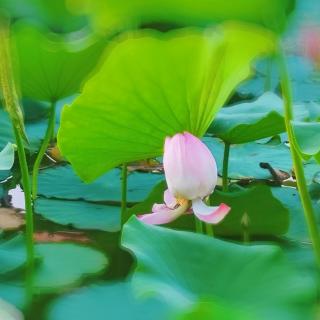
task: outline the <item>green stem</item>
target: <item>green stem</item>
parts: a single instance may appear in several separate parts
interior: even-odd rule
[[[245,244],[249,244],[250,240],[250,234],[249,230],[250,220],[248,215],[245,211],[241,219],[241,225],[243,233],[243,243]]]
[[[310,196],[308,190],[304,172],[302,160],[299,155],[295,147],[293,133],[291,125],[291,121],[293,118],[292,97],[291,93],[290,80],[286,65],[284,56],[281,50],[277,58],[279,65],[281,80],[282,96],[283,94],[284,101],[285,123],[289,141],[294,168],[298,189],[300,196],[309,233],[313,246],[315,256],[319,267],[320,267],[320,238],[315,216]]]
[[[225,143],[223,159],[223,164],[222,181],[222,190],[225,192],[229,191],[228,190],[228,171],[229,159],[230,149],[230,145],[229,143]]]
[[[41,146],[35,161],[34,163],[32,177],[32,196],[33,200],[36,200],[37,196],[38,183],[38,179],[39,169],[44,155],[52,138],[54,132],[55,120],[56,103],[52,102],[49,116],[47,128],[44,139]]]
[[[200,220],[195,216],[194,215],[195,223],[195,228],[197,233],[202,234],[203,234],[203,225],[201,220]]]
[[[13,127],[17,146],[19,160],[22,179],[23,188],[25,199],[26,225],[26,247],[27,255],[26,278],[26,286],[27,302],[31,302],[32,298],[32,281],[34,265],[34,244],[33,237],[34,227],[33,216],[32,199],[30,181],[28,168],[25,151],[22,138],[18,129],[15,126]]]
[[[127,164],[123,164],[122,168],[121,183],[122,196],[121,205],[121,230],[126,220],[127,201]]]
[[[206,234],[211,237],[214,237],[214,232],[212,224],[210,224],[206,223],[205,226],[206,230]]]

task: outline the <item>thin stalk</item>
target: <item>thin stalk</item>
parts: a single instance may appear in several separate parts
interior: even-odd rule
[[[121,185],[122,194],[121,205],[121,229],[126,221],[126,217],[127,201],[127,164],[123,164],[122,166]]]
[[[55,120],[56,103],[52,102],[51,106],[50,111],[47,128],[44,139],[41,146],[35,161],[34,163],[32,175],[32,196],[33,200],[36,200],[37,196],[38,184],[38,179],[39,169],[44,155],[52,138],[54,130]]]
[[[225,192],[229,191],[228,190],[228,171],[229,159],[230,149],[230,145],[229,143],[225,143],[223,159],[223,164],[222,181],[222,190]]]
[[[277,58],[279,66],[281,78],[281,85],[284,102],[285,123],[289,141],[290,145],[291,154],[293,162],[297,185],[300,196],[309,233],[313,246],[315,257],[319,267],[320,267],[320,238],[318,229],[316,224],[316,220],[310,196],[308,190],[304,172],[302,160],[299,155],[295,147],[293,133],[290,121],[293,119],[292,97],[290,84],[290,80],[285,61],[282,51],[281,50]]]
[[[250,220],[248,215],[245,211],[241,219],[241,225],[243,233],[243,243],[245,244],[249,244],[250,240],[250,234],[249,230]]]
[[[29,306],[32,299],[33,276],[34,260],[34,254],[33,231],[34,227],[33,222],[33,213],[31,189],[30,180],[27,161],[24,146],[24,141],[28,141],[25,131],[23,116],[19,99],[16,88],[13,70],[12,69],[10,46],[10,38],[9,21],[0,14],[0,87],[5,107],[9,115],[12,124],[16,142],[21,173],[23,188],[24,189],[26,226],[26,251],[27,255],[26,276],[26,301]]]
[[[213,226],[212,224],[205,223],[205,226],[206,234],[211,237],[214,237],[214,233]],[[210,206],[211,205],[210,201],[210,197],[208,195],[205,200],[206,204]]]
[[[214,237],[214,232],[212,224],[205,223],[206,234],[211,237]]]
[[[14,126],[13,126],[17,147],[20,166],[23,187],[25,199],[26,233],[26,247],[27,255],[26,278],[26,293],[27,305],[31,304],[32,298],[33,275],[34,265],[34,244],[33,237],[34,227],[33,216],[32,199],[30,182],[28,168],[25,151],[24,147],[23,140],[18,129]]]
[[[200,220],[195,216],[194,215],[195,223],[195,228],[197,233],[202,234],[203,234],[203,225],[201,220]]]

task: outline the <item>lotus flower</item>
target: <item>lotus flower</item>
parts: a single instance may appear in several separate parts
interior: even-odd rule
[[[221,204],[217,207],[207,206],[203,200],[213,192],[217,182],[217,168],[215,160],[210,151],[202,141],[188,132],[176,134],[172,138],[167,137],[165,141],[163,164],[168,188],[164,193],[164,204],[154,204],[151,214],[147,214],[139,215],[138,218],[142,221],[149,224],[166,224],[176,219],[183,214],[189,214],[193,212],[197,218],[207,223],[216,224],[220,222],[228,213],[230,209],[227,205]]]
[[[311,59],[318,68],[320,68],[320,26],[310,26],[305,28],[302,35],[302,44],[304,48],[305,53],[307,57]]]

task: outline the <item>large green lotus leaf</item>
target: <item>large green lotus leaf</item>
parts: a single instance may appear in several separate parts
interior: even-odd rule
[[[236,179],[242,179],[246,178],[255,179],[271,179],[272,177],[271,173],[267,170],[260,167],[260,162],[268,163],[275,169],[284,171],[289,173],[292,167],[292,162],[289,148],[284,143],[274,144],[252,142],[239,145],[231,145],[229,159],[229,178]],[[220,139],[205,137],[204,141],[211,151],[215,158],[218,166],[218,170],[220,175],[222,174],[222,168],[224,144]],[[242,162],[238,162],[240,158]]]
[[[240,144],[276,135],[285,131],[285,127],[283,113],[283,101],[275,93],[267,92],[253,102],[248,102],[242,103],[221,109],[207,131],[220,138],[225,142],[232,144]],[[308,112],[303,108],[297,107],[296,115],[303,120],[309,116]]]
[[[39,188],[38,194],[49,198],[70,199],[70,200],[81,199],[89,201],[102,202],[121,202],[121,169],[113,169],[92,183],[88,184],[81,181],[77,175],[73,171],[71,166],[67,165],[68,166],[58,166],[40,171],[39,176]],[[128,183],[127,202],[137,202],[141,201],[147,196],[149,192],[157,183],[163,179],[163,175],[148,173],[133,172],[128,174],[127,185]],[[59,184],[59,188],[55,187]]]
[[[105,31],[110,32],[129,27],[135,27],[142,24],[155,23],[162,23],[184,25],[198,25],[203,26],[227,20],[237,20],[250,22],[264,26],[278,32],[283,31],[286,23],[287,15],[292,11],[295,1],[285,0],[258,0],[254,1],[246,0],[235,0],[231,2],[226,1],[212,0],[187,1],[179,0],[153,0],[151,4],[148,0],[133,0],[129,1],[109,0],[67,0],[71,7],[77,12],[89,14],[95,28]]]
[[[248,220],[248,233],[251,235],[280,235],[287,232],[289,225],[289,210],[276,198],[273,195],[270,187],[263,185],[257,185],[258,186],[226,193],[216,190],[211,197],[211,202],[215,205],[219,205],[220,203],[224,203],[231,207],[231,211],[220,224],[214,227],[215,233],[224,236],[238,236],[243,234],[243,230],[242,221],[245,215]]]
[[[61,297],[54,301],[49,310],[48,320],[56,320],[69,319],[86,320],[93,316],[95,320],[103,320],[107,318],[111,320],[119,319],[142,320],[159,320],[168,319],[168,308],[165,303],[157,299],[151,298],[137,298],[132,291],[131,282],[120,282],[118,283],[101,283],[90,286],[86,288]]]
[[[15,149],[13,144],[9,143],[0,151],[0,169],[1,171],[6,170],[10,170],[12,167],[14,163],[14,155]]]
[[[5,301],[1,299],[0,300],[0,319],[7,320],[23,320],[24,317],[23,316],[21,312],[19,311],[13,306]]]
[[[307,159],[314,156],[317,161],[320,162],[320,122],[312,122],[292,121],[292,126],[294,134],[295,140],[295,145],[303,158]]]
[[[62,113],[61,126],[58,135],[58,142],[61,152],[65,155],[81,178],[88,181],[95,179],[106,171],[122,163],[153,157],[161,155],[165,137],[186,130],[196,135],[204,135],[218,109],[222,107],[239,82],[245,79],[250,73],[250,64],[252,60],[263,53],[273,51],[274,47],[273,37],[266,31],[242,24],[229,23],[206,33],[193,29],[181,30],[164,34],[148,31],[142,32],[119,42],[113,47],[101,69],[86,84],[82,93],[71,106],[66,106]]]
[[[56,223],[76,227],[74,228],[85,229],[99,230],[111,232],[120,231],[120,207],[114,206],[110,206],[82,201],[74,201],[38,198],[35,203],[35,212],[40,214],[45,218]]]
[[[55,101],[80,91],[80,86],[96,66],[105,47],[105,40],[86,39],[69,42],[58,36],[53,36],[49,37],[45,32],[30,25],[20,23],[15,26],[13,34],[13,40],[17,50],[17,54],[19,61],[19,73],[22,96],[38,100]]]
[[[302,274],[298,274],[290,265],[278,247],[270,245],[259,245],[245,246],[223,241],[194,233],[171,230],[161,227],[146,225],[133,218],[124,226],[123,239],[123,245],[135,254],[137,261],[137,267],[133,276],[133,282],[136,292],[142,295],[151,295],[164,298],[174,309],[183,310],[201,302],[211,301],[228,305],[230,309],[235,308],[254,316],[254,319],[312,319],[316,293],[315,284],[310,278]]]

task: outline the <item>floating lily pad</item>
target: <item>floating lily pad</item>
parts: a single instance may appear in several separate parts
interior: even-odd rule
[[[60,200],[41,198],[37,198],[35,205],[35,212],[40,214],[45,218],[59,224],[66,225],[70,225],[76,228],[99,230],[111,232],[120,231],[120,207],[114,206],[109,206],[100,204],[96,204],[83,201],[76,201]]]
[[[177,310],[184,310],[205,301],[220,302],[228,305],[230,309],[237,308],[260,319],[312,319],[316,294],[315,285],[312,279],[298,273],[290,265],[279,248],[271,245],[259,245],[245,246],[222,241],[194,233],[171,230],[161,227],[149,226],[132,217],[124,227],[123,240],[123,245],[134,253],[137,259],[137,267],[133,276],[133,284],[137,294],[161,297],[170,305]],[[226,285],[232,278],[232,284]]]
[[[62,199],[81,199],[91,201],[96,201],[121,202],[121,169],[113,169],[92,183],[84,183],[74,172],[71,166],[67,165],[68,166],[58,166],[40,171],[39,176],[39,181],[38,194],[46,197],[50,197]],[[153,186],[163,179],[163,175],[157,174],[133,172],[129,174],[127,183],[128,185],[128,193],[127,198],[128,202],[138,202],[142,200],[146,197]],[[55,188],[57,184],[60,188]]]
[[[216,190],[211,197],[211,202],[215,205],[219,205],[220,203],[224,203],[231,207],[231,211],[218,226],[214,226],[215,233],[224,236],[238,236],[243,234],[243,219],[246,219],[246,226],[247,230],[250,235],[280,235],[286,233],[288,229],[290,220],[288,209],[283,205],[281,201],[274,197],[272,193],[272,188],[264,185],[260,185],[249,188],[226,193]]]
[[[292,166],[292,162],[289,148],[284,143],[274,144],[252,142],[239,145],[231,145],[229,159],[229,178],[236,179],[243,179],[247,178],[252,179],[271,179],[272,177],[271,173],[267,170],[260,167],[260,163],[262,162],[270,164],[274,169],[281,170],[288,173],[291,171]],[[224,143],[218,139],[205,137],[204,141],[211,151],[215,158],[217,163],[219,174],[222,174],[223,155]],[[239,161],[241,161],[241,165],[239,165]]]
[[[310,122],[292,121],[292,125],[294,133],[295,139],[295,144],[298,149],[303,157],[307,159],[313,156],[320,164],[320,122]]]
[[[308,242],[310,241],[307,227],[305,219],[302,205],[298,191],[294,188],[282,187],[284,188],[272,188],[272,192],[277,199],[289,210],[290,214],[290,226],[288,231],[286,235],[288,238],[302,242]],[[320,205],[319,198],[313,196],[312,191],[312,186],[309,186],[309,191],[312,197],[313,207],[317,217],[320,216]]]
[[[123,163],[150,158],[161,155],[165,137],[186,130],[196,135],[204,135],[214,116],[223,105],[239,82],[250,76],[250,64],[253,59],[274,50],[274,38],[264,30],[251,28],[247,25],[230,23],[206,33],[192,29],[175,31],[165,34],[148,31],[141,32],[117,43],[110,51],[102,67],[86,84],[82,93],[71,106],[67,106],[63,109],[58,139],[59,148],[64,156],[70,161],[78,175],[86,181],[92,181],[114,167]]]
[[[104,254],[92,248],[68,243],[51,243],[47,244],[36,244],[35,251],[37,261],[34,273],[34,280],[33,289],[35,293],[48,293],[56,292],[67,287],[71,287],[79,283],[84,278],[89,275],[93,275],[101,272],[106,268],[108,261]],[[0,275],[12,272],[24,266],[26,261],[24,237],[18,236],[9,241],[4,242],[0,244],[0,258],[1,260]],[[17,287],[13,292],[18,292],[20,280],[25,275],[23,273],[14,279],[11,279],[12,283],[7,283],[8,286],[12,285]],[[3,298],[7,299],[6,294]],[[1,291],[0,297],[3,297]]]
[[[0,151],[0,171],[6,170],[10,170],[12,167],[14,163],[14,155],[15,149],[13,144],[9,143],[8,143],[3,150]]]
[[[0,244],[0,275],[2,276],[9,272],[12,272],[18,269],[21,269],[25,264],[26,259],[25,246],[23,245],[22,236],[18,236],[8,241],[2,241]]]
[[[105,255],[91,248],[73,244],[61,243],[52,243],[48,244],[36,244],[36,254],[40,257],[41,261],[35,272],[34,279],[34,291],[40,293],[46,293],[55,292],[59,289],[76,285],[84,278],[89,275],[100,273],[106,268],[108,261]]]
[[[97,64],[106,44],[104,40],[94,39],[85,39],[81,41],[71,42],[66,42],[63,38],[57,37],[50,37],[44,32],[30,25],[19,24],[14,27],[13,37],[16,47],[19,60],[19,72],[22,95],[36,100],[55,101],[80,91],[80,86]]]
[[[54,302],[50,308],[49,313],[48,320],[58,320],[69,319],[86,320],[92,316],[92,312],[94,309],[94,320],[114,319],[147,320],[153,319],[158,320],[168,319],[168,306],[164,303],[157,299],[151,298],[140,298],[135,297],[131,287],[131,283],[121,282],[119,283],[100,283],[61,297]]]
[[[283,101],[275,93],[267,92],[256,100],[252,102],[244,103],[221,109],[213,122],[207,131],[220,138],[225,142],[231,144],[239,144],[274,136],[285,131],[285,128],[283,112]],[[305,109],[297,108],[296,116],[301,119],[308,118],[308,113]]]
[[[25,148],[31,150],[29,151],[34,152],[39,149],[47,127],[47,120],[43,119],[45,120],[34,121],[26,123],[25,127],[29,142],[29,144],[25,144]],[[13,132],[12,125],[8,115],[5,111],[0,109],[0,149],[5,147],[8,142],[15,143],[15,138]]]

